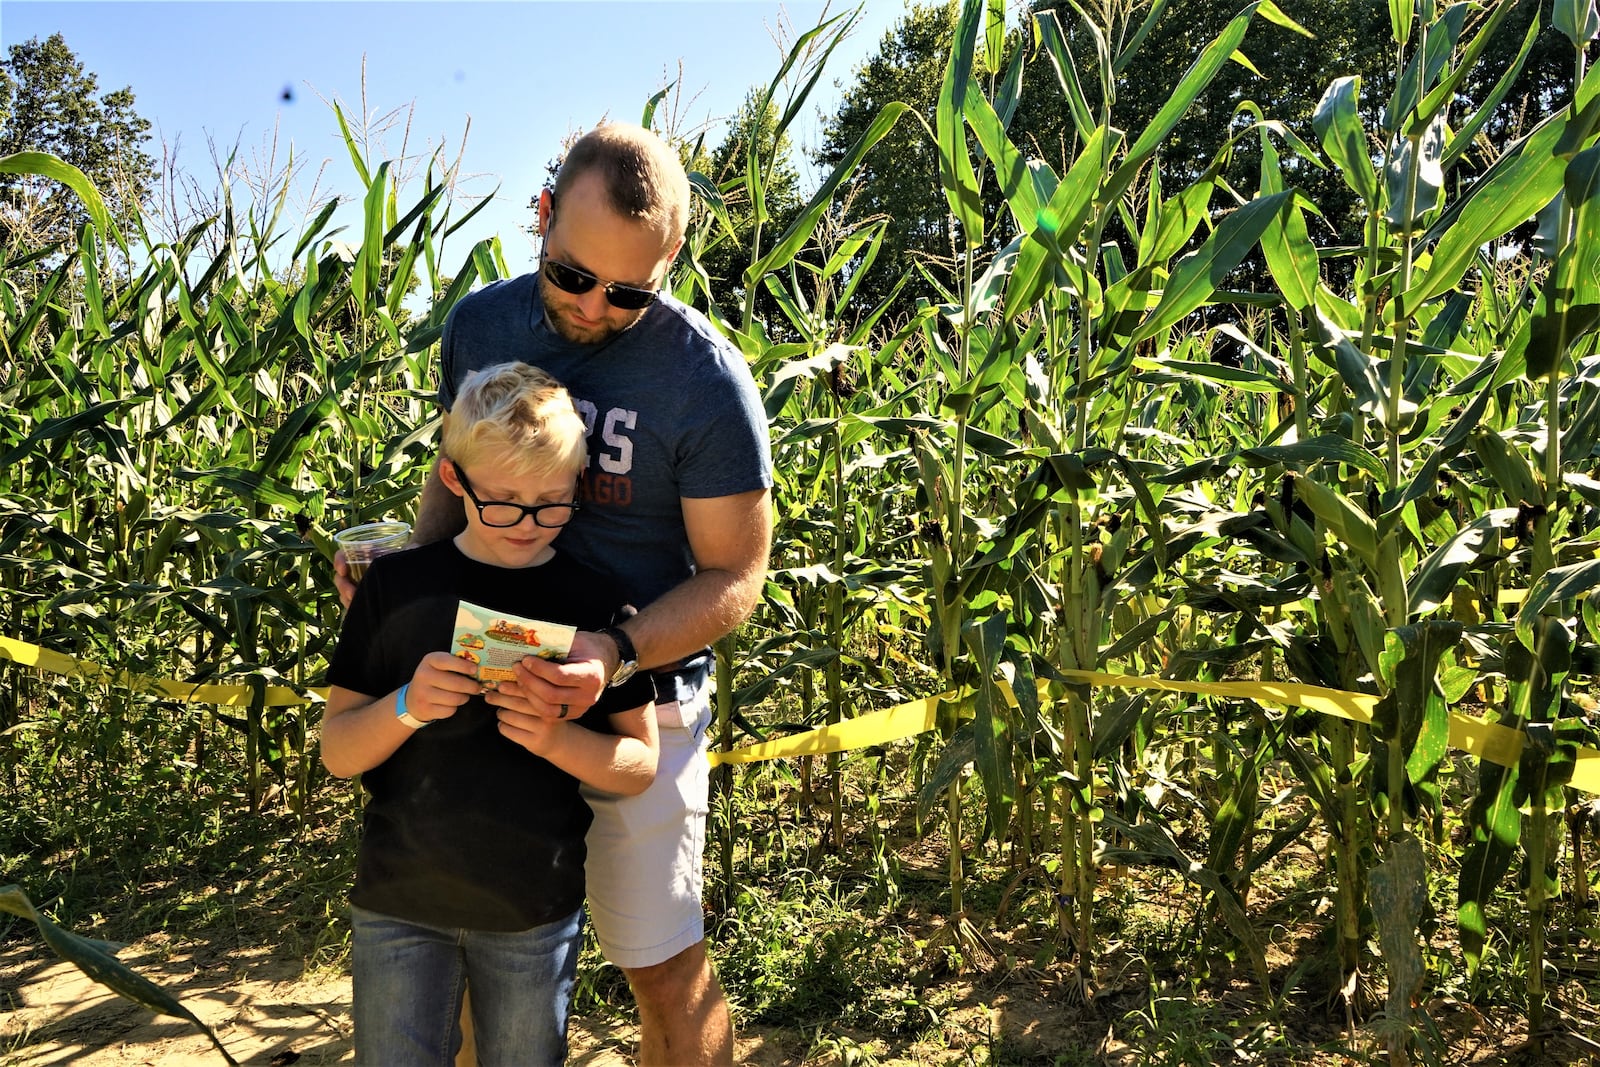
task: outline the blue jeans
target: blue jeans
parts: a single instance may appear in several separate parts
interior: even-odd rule
[[[451,1066],[462,1039],[459,1022],[464,987],[469,986],[478,1060],[481,1067],[564,1063],[567,1052],[567,1020],[581,944],[582,908],[564,920],[512,933],[426,926],[353,907],[353,1011],[357,1062],[378,1067]]]

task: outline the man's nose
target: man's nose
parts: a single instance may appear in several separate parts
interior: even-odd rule
[[[591,320],[598,320],[604,318],[609,306],[605,292],[600,284],[596,284],[588,292],[579,295],[580,309],[585,317]]]

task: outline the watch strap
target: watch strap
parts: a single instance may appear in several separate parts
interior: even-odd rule
[[[608,682],[608,686],[614,686],[626,681],[637,671],[638,657],[636,649],[629,635],[619,627],[608,626],[597,631],[612,640],[618,649],[619,657],[618,667]]]

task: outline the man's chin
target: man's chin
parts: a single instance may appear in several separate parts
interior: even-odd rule
[[[564,316],[558,315],[548,315],[549,320],[556,333],[569,343],[594,345],[610,339],[619,331],[607,324],[581,325]]]

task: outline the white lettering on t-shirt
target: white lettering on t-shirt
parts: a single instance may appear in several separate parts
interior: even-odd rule
[[[574,405],[585,423],[585,438],[593,437],[597,418],[597,409],[593,403],[582,399],[574,398]]]
[[[603,471],[614,474],[626,474],[631,472],[633,443],[630,437],[619,430],[633,430],[637,422],[637,412],[614,407],[607,413],[602,438],[605,445],[616,451],[612,452],[602,451],[599,455],[599,466]]]

